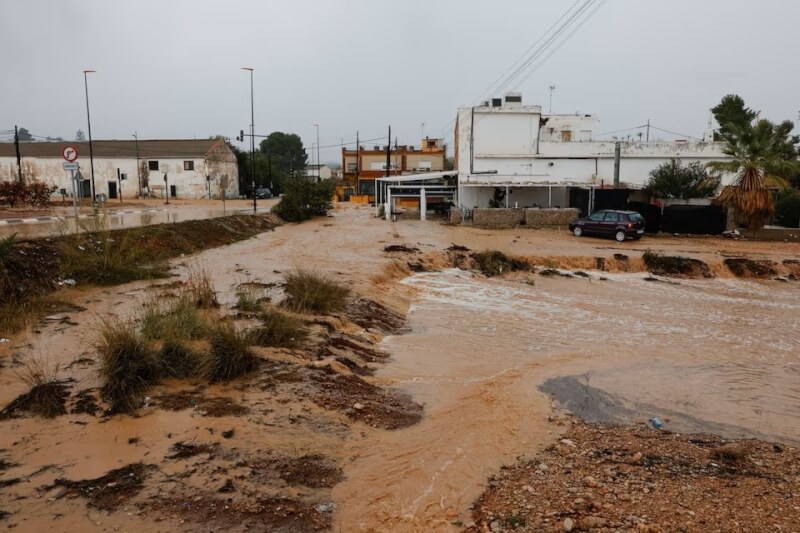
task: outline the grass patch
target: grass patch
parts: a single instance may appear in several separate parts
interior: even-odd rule
[[[248,341],[242,333],[238,332],[230,322],[222,322],[214,327],[210,332],[209,336],[210,352],[206,354],[201,365],[201,375],[210,381],[223,381],[233,379],[247,374],[256,370],[260,361],[250,350]]]
[[[262,326],[248,331],[246,339],[250,344],[267,347],[294,347],[302,343],[308,337],[308,332],[302,321],[288,314],[276,309],[270,309],[260,313],[259,318],[262,322]]]
[[[42,316],[68,312],[77,312],[85,310],[85,308],[56,298],[52,295],[38,295],[21,302],[13,301],[0,305],[0,336],[16,333],[37,322]]]
[[[262,310],[261,302],[260,302],[255,290],[250,286],[242,285],[237,288],[237,300],[236,309],[244,313],[256,313]]]
[[[288,308],[297,312],[308,312],[318,314],[325,314],[341,310],[347,302],[350,293],[350,289],[323,274],[303,269],[298,269],[285,276],[285,290],[286,298],[284,302]]]
[[[488,250],[472,254],[472,258],[475,268],[488,277],[496,276],[506,272],[517,270],[526,270],[531,267],[528,263],[520,259],[512,258],[497,250]]]
[[[185,295],[198,307],[204,309],[219,308],[219,303],[216,297],[216,291],[208,271],[205,267],[199,267],[190,269],[188,279],[185,288]]]
[[[20,412],[25,412],[46,418],[53,418],[60,415],[66,414],[65,402],[69,394],[66,383],[57,379],[59,368],[58,364],[52,367],[42,360],[36,359],[30,359],[25,362],[21,368],[15,371],[16,377],[29,387],[28,391],[18,397],[0,412],[0,419],[13,417]]]
[[[195,376],[199,372],[200,356],[186,344],[180,340],[171,338],[164,341],[158,355],[160,367],[163,375],[167,377],[180,378],[186,378]]]
[[[106,320],[100,327],[97,349],[101,360],[99,372],[104,384],[101,390],[101,396],[110,403],[112,412],[131,412],[138,408],[145,392],[160,376],[160,366],[158,356],[148,344],[145,338],[136,329],[132,323],[125,323],[118,320]]]
[[[12,248],[16,242],[16,238],[17,234],[15,233],[6,237],[0,238],[0,263],[3,263],[8,256],[9,258]]]
[[[161,301],[155,301],[146,306],[141,321],[141,331],[145,338],[158,340],[163,339],[179,340],[184,339],[197,339],[204,335],[208,327],[208,321],[192,300],[191,302],[187,296],[182,296],[173,302],[165,303]]]

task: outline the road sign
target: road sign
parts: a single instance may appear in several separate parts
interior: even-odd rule
[[[75,162],[78,158],[78,151],[73,145],[68,145],[63,148],[62,153],[64,159],[69,162]]]
[[[79,163],[75,162],[67,162],[63,163],[63,169],[66,170],[78,170],[79,168]]]

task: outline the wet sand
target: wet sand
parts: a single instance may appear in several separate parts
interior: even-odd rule
[[[101,423],[84,415],[68,415],[49,421],[26,418],[0,422],[2,458],[19,465],[3,474],[30,480],[0,490],[0,505],[20,531],[130,529],[160,531],[193,528],[172,508],[151,513],[132,505],[111,513],[88,509],[82,499],[51,499],[54,493],[35,491],[59,478],[88,479],[138,461],[159,463],[162,477],[143,489],[141,500],[173,491],[182,497],[226,482],[217,458],[191,459],[189,465],[164,459],[175,441],[215,443],[240,458],[264,449],[281,458],[323,454],[341,465],[344,480],[328,491],[300,489],[304,496],[335,502],[334,531],[449,531],[468,520],[468,509],[492,473],[521,454],[532,454],[553,442],[563,429],[549,421],[558,407],[541,388],[549,379],[572,378],[562,404],[572,398],[584,403],[610,397],[614,408],[606,414],[627,423],[640,416],[675,413],[670,420],[790,443],[800,434],[796,372],[800,349],[795,334],[800,303],[798,284],[734,279],[720,264],[727,254],[774,260],[799,257],[800,245],[704,239],[646,238],[639,242],[618,244],[600,239],[576,239],[563,232],[508,230],[494,232],[415,221],[392,223],[374,219],[371,208],[342,207],[331,217],[291,226],[175,263],[176,272],[185,276],[187,260],[208,267],[224,307],[235,303],[235,287],[243,282],[278,283],[284,273],[299,265],[330,273],[359,293],[403,313],[408,312],[410,332],[385,338],[380,346],[392,359],[376,368],[375,382],[404,390],[425,407],[420,423],[388,432],[307,402],[281,403],[281,398],[249,381],[205,388],[203,396],[227,396],[252,409],[247,417],[208,418],[192,410],[174,412],[147,407],[138,418],[115,416]],[[417,274],[397,283],[383,275],[391,260],[407,261],[403,254],[384,254],[387,244],[406,244],[427,252],[441,252],[452,243],[526,256],[612,258],[615,252],[635,257],[648,248],[706,260],[720,277],[709,281],[680,280],[678,285],[643,281],[644,273],[590,273],[593,279],[527,276],[490,280],[454,269]],[[90,311],[70,315],[79,326],[48,325],[37,334],[0,345],[3,362],[34,356],[53,358],[80,389],[97,387],[92,364],[75,362],[92,355],[91,332],[98,318],[111,314],[131,315],[141,306],[148,282],[84,291],[76,299]],[[0,371],[0,403],[5,405],[23,391],[10,363]],[[237,435],[228,443],[217,436],[233,427]],[[153,393],[174,392],[177,385],[167,384]],[[575,390],[575,382],[585,385],[583,400]],[[178,487],[170,476],[184,476]]]

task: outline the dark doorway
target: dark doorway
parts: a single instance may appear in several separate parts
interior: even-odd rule
[[[84,179],[81,183],[81,187],[80,196],[84,198],[91,198],[91,184],[90,180],[86,179]]]
[[[117,197],[117,184],[114,182],[108,182],[108,195],[109,199],[116,199]]]
[[[176,185],[170,185],[170,197],[175,198],[177,197]]]

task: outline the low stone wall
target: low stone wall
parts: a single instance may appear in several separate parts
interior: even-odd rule
[[[457,207],[451,207],[449,214],[449,222],[452,224],[460,224],[462,221],[462,215],[461,210]]]
[[[579,217],[579,210],[574,208],[552,209],[525,209],[525,225],[531,229],[552,228],[564,228],[568,226],[571,221]]]
[[[492,229],[501,228],[509,228],[517,226],[525,222],[525,209],[521,208],[474,208],[473,222],[474,226],[479,227]]]

